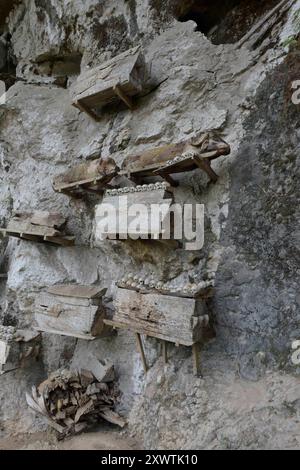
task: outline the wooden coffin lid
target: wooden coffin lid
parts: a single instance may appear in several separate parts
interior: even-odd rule
[[[72,297],[86,299],[90,299],[102,297],[105,293],[107,289],[96,286],[71,285],[70,285],[55,285],[57,286],[52,286],[47,289],[47,291],[49,294],[67,297]]]

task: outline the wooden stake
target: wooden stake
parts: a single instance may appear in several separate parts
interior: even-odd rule
[[[162,354],[164,362],[164,364],[168,364],[168,353],[167,349],[168,347],[168,343],[166,341],[162,341]]]
[[[141,336],[139,333],[135,333],[137,345],[138,350],[141,356],[144,372],[147,373],[148,369],[148,368],[147,364],[144,350],[142,341]]]
[[[193,361],[194,375],[197,377],[202,377],[201,371],[200,368],[200,358],[199,343],[194,343],[192,347],[193,353]]]

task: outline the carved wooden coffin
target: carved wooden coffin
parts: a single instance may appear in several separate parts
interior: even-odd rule
[[[104,190],[109,182],[117,175],[119,169],[114,160],[110,158],[106,159],[102,158],[78,165],[55,177],[53,181],[53,187],[55,191],[70,194],[80,191],[96,192]]]
[[[157,240],[163,238],[165,231],[164,227],[169,225],[170,213],[170,207],[173,201],[173,197],[172,188],[164,182],[154,184],[110,190],[106,191],[105,195],[101,204],[96,207],[96,211],[95,240],[100,241],[106,238],[118,239],[125,239],[129,237],[135,239],[146,239],[151,238]],[[151,217],[152,209],[153,204],[161,209],[161,217]]]
[[[206,131],[187,141],[176,144],[172,144],[160,147],[132,156],[128,156],[125,160],[122,166],[122,173],[128,176],[143,177],[159,175],[164,177],[165,175],[195,170],[196,168],[200,168],[206,172],[214,181],[218,178],[212,169],[210,162],[215,159],[221,156],[230,154],[230,147],[216,132]]]
[[[80,75],[71,90],[72,95],[73,105],[86,112],[95,119],[99,119],[94,109],[108,104],[117,99],[124,101],[128,107],[132,108],[131,97],[140,93],[143,89],[147,75],[145,61],[142,53],[139,47],[131,49],[101,65]]]
[[[10,220],[6,228],[4,229],[0,229],[0,233],[4,236],[10,236],[36,242],[50,243],[58,245],[69,246],[74,244],[74,237],[66,236],[62,231],[66,223],[66,219],[60,214],[41,211],[36,211],[29,213],[16,213]]]
[[[39,296],[36,306],[36,313],[35,317],[39,331],[91,340],[108,335],[110,330],[105,326],[103,321],[106,315],[106,310],[101,300],[107,290],[96,287],[73,285],[58,285],[50,288]]]
[[[150,336],[173,343],[188,346],[192,345],[203,340],[209,323],[209,318],[207,314],[205,302],[199,300],[155,294],[142,294],[131,290],[118,288],[115,303],[115,312],[113,321],[108,323],[118,328],[124,328],[143,335]]]
[[[0,374],[14,370],[18,368],[25,367],[33,360],[38,357],[40,349],[40,334],[35,331],[27,330],[18,330],[14,327],[0,326]]]

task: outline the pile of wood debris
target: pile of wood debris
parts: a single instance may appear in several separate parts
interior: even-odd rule
[[[114,379],[114,369],[113,365],[108,365],[97,360],[94,365],[93,372],[83,369],[79,371],[72,371],[64,369],[56,371],[44,382],[38,388],[32,387],[32,395],[26,394],[26,399],[29,406],[38,413],[44,416],[49,425],[53,427],[59,434],[60,438],[79,433],[102,420],[124,427],[126,423],[125,420],[114,411],[119,395]]]

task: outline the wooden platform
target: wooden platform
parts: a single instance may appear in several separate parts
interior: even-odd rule
[[[59,214],[37,211],[30,213],[17,213],[12,217],[8,223],[7,228],[0,229],[0,233],[3,237],[10,236],[34,242],[52,244],[50,245],[73,246],[75,242],[75,237],[64,235],[62,231],[58,229],[63,227],[67,221]]]
[[[99,337],[105,337],[111,335],[111,329],[105,326],[104,321],[106,314],[106,310],[102,303],[102,298],[105,294],[106,290],[98,287],[70,285],[51,286],[46,292],[41,293],[36,302],[36,312],[35,317],[37,324],[37,330],[53,334],[76,337],[80,339],[93,340]]]
[[[142,92],[146,78],[146,67],[144,57],[139,46],[125,52],[97,67],[87,71],[81,74],[74,85],[71,89],[73,105],[97,121],[100,120],[96,110],[108,104],[118,100],[124,102],[129,109],[133,109],[132,97]]]
[[[118,173],[119,169],[112,158],[104,160],[102,159],[93,160],[92,162],[87,162],[76,166],[68,170],[64,173],[54,178],[53,183],[53,188],[56,192],[63,193],[70,196],[79,196],[86,192],[91,193],[101,193],[108,188],[111,181]]]
[[[229,155],[231,150],[229,145],[219,136],[215,132],[207,131],[187,141],[176,144],[167,145],[143,152],[143,154],[127,157],[124,162],[120,174],[125,176],[139,184],[145,177],[151,177],[160,176],[167,181],[170,185],[175,186],[178,184],[171,176],[173,174],[192,171],[199,168],[207,173],[209,177],[213,182],[217,182],[218,176],[211,167],[212,160],[225,155]]]

